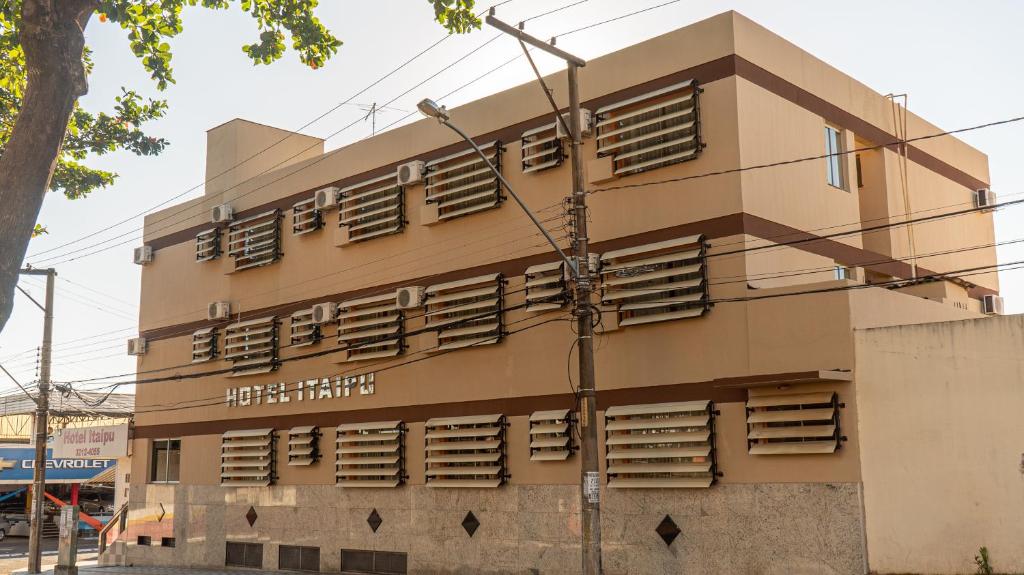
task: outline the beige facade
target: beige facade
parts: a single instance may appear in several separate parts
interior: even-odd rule
[[[573,409],[570,310],[557,299],[535,300],[538,286],[559,286],[555,255],[512,201],[451,218],[452,211],[500,200],[479,185],[466,193],[452,183],[467,147],[434,122],[424,120],[324,154],[322,141],[237,120],[209,133],[206,196],[147,217],[145,239],[155,256],[143,269],[140,325],[148,350],[139,358],[135,450],[127,558],[136,563],[220,565],[256,552],[265,568],[278,568],[281,546],[317,547],[321,571],[342,570],[343,549],[405,554],[408,572],[566,573],[579,570],[579,455],[551,453],[574,442],[570,428],[537,413]],[[981,317],[979,297],[999,292],[995,274],[952,277],[958,269],[995,264],[991,214],[975,212],[904,226],[904,220],[968,209],[988,178],[986,156],[948,136],[912,144],[902,182],[889,100],[731,11],[589,62],[580,75],[583,106],[598,114],[596,135],[584,140],[592,250],[602,255],[597,285],[604,296],[596,350],[606,573],[864,573],[872,556],[872,534],[865,530],[865,485],[856,329]],[[565,245],[562,201],[570,187],[568,164],[533,171],[536,141],[553,119],[537,86],[530,83],[454,109],[453,120],[481,143],[500,141],[502,174]],[[400,486],[363,489],[344,485],[356,476],[336,470],[347,427],[401,421]],[[375,209],[323,211],[321,227],[293,226],[294,205],[333,185],[343,208],[368,196],[402,215],[370,229],[396,232],[359,241],[359,218]],[[264,479],[221,464],[223,445],[248,442],[277,457],[271,486],[223,485]],[[289,430],[316,427],[322,458],[310,465],[289,465]],[[152,482],[156,443],[180,440],[180,474],[167,484]],[[425,286],[426,302],[393,320],[396,288]],[[340,303],[339,317],[320,326],[322,340],[309,343],[312,305]],[[416,159],[428,163],[427,181],[396,188],[396,167]],[[641,444],[652,420],[670,419],[681,440]],[[876,148],[838,156],[834,170],[823,157],[825,126],[835,129],[840,149]],[[624,131],[650,146],[644,150],[609,133],[631,112],[644,125]],[[468,454],[481,461],[467,487],[447,465]],[[537,421],[553,421],[555,448],[536,457]],[[459,450],[435,441],[446,434],[498,446]],[[813,408],[822,416],[790,426],[778,413]],[[912,137],[940,131],[911,113],[907,132]],[[655,530],[667,516],[682,532],[668,545]],[[277,225],[279,241],[264,266],[261,240]],[[234,222],[211,224],[211,209],[230,203]],[[212,302],[230,302],[230,319],[207,320]],[[564,73],[547,78],[564,106]],[[472,535],[460,525],[471,511],[480,524]],[[226,550],[226,542],[264,544],[248,551]],[[374,339],[347,339],[363,327],[378,330]],[[366,522],[373,509],[384,521],[375,531]],[[250,165],[232,166],[271,145]],[[800,158],[813,159],[777,167],[760,166]],[[211,336],[220,352],[206,356]],[[480,416],[478,424],[447,419]],[[155,544],[170,537],[174,551]]]
[[[857,395],[861,433],[861,462],[868,543],[872,568],[882,573],[963,573],[975,570],[973,559],[980,547],[988,547],[995,572],[1010,573],[1024,571],[1020,524],[1016,519],[1024,508],[1021,484],[1024,480],[1019,413],[1024,405],[1020,382],[1022,362],[1020,347],[1024,337],[1024,315],[857,331]]]

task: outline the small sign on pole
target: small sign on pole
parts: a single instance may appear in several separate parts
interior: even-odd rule
[[[62,506],[59,521],[59,531],[58,562],[54,569],[54,575],[78,575],[78,569],[76,565],[79,516],[79,506]]]

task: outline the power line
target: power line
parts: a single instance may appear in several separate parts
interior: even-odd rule
[[[663,7],[680,2],[682,0],[670,0],[670,1],[638,10],[622,15],[581,27],[553,36],[553,38],[560,38],[586,30],[634,16]]]
[[[431,80],[475,54],[499,38],[501,35],[493,37],[444,67],[396,97],[389,100],[381,106],[388,106],[418,87]],[[232,186],[227,191],[237,188],[284,165],[319,145],[319,142],[307,148]],[[42,262],[63,258],[69,255],[90,249],[143,230],[145,228],[136,228],[118,236],[75,250],[54,256],[48,257],[32,263],[37,267]],[[131,238],[126,241],[111,245],[96,251],[77,257],[60,261],[51,265],[56,265],[108,250],[138,239]],[[237,201],[298,172],[293,172],[253,189],[234,198]],[[333,138],[352,127],[358,125],[363,121],[361,117],[327,136],[323,141]],[[185,206],[180,210],[153,221],[151,225],[167,220],[196,206]],[[326,159],[333,156],[333,153],[326,153],[312,163],[305,165],[300,169],[308,169]],[[187,216],[181,220],[149,231],[151,233],[169,228],[193,216]]]
[[[912,285],[929,281],[957,277],[964,274],[975,275],[971,272],[991,273],[982,270],[998,271],[1002,266],[1015,266],[1024,264],[1024,260],[1000,264],[993,264],[924,275],[912,280],[897,279],[869,284],[846,285],[842,286],[761,296],[744,296],[732,298],[712,299],[708,303],[731,303],[786,296],[833,292],[874,287],[899,286]],[[216,370],[123,382],[115,382],[107,384],[115,386],[161,382],[210,376],[233,372],[231,368]],[[353,349],[349,347],[318,351],[279,360],[281,362],[294,361],[327,355]],[[435,331],[436,328],[426,328],[409,332],[405,336]],[[476,320],[493,314],[485,314],[461,319],[456,323]],[[528,304],[523,304],[505,308],[505,312],[523,308]],[[60,383],[66,384],[85,383],[91,380],[75,380]],[[153,371],[163,371],[167,369],[159,369]]]
[[[432,75],[415,86],[384,104],[386,106],[392,103],[428,81],[438,76],[443,72],[459,63],[497,39],[499,35],[492,38],[455,61],[436,73]],[[144,228],[136,228],[136,229],[92,245],[55,256],[45,258],[40,261],[51,261],[56,259],[65,258],[69,255],[97,247],[143,229]],[[83,255],[61,260],[51,265],[57,265],[93,255],[140,239],[136,237],[87,253]],[[305,152],[304,151],[271,167],[266,170],[254,175],[250,178],[233,186],[228,189],[233,189],[271,171]],[[275,183],[293,175],[298,171],[286,174],[281,177],[238,196],[236,200],[247,196]],[[355,125],[359,124],[362,120],[358,119],[337,131],[327,136],[324,140],[329,140],[342,132]],[[183,209],[159,219],[155,220],[152,224],[164,221],[176,215],[180,214],[195,206],[186,206]],[[327,153],[311,163],[302,167],[301,169],[308,169],[334,154]],[[510,62],[506,62],[489,72],[482,75],[473,81],[475,82],[509,63]],[[153,229],[147,233],[157,232],[181,222],[175,222],[168,225]],[[402,121],[413,114],[410,114],[386,126],[382,131]],[[612,21],[633,15],[634,14],[628,14],[622,17],[614,19]],[[446,95],[446,97],[466,86],[464,86]],[[644,11],[658,7],[657,6],[644,10]],[[186,216],[186,219],[194,216]],[[33,262],[37,265],[40,262]]]
[[[88,379],[76,380],[61,383],[89,383],[117,377],[125,377],[134,375],[164,372],[176,369],[186,368],[196,366],[191,362],[160,368],[156,368],[143,371],[138,371]],[[403,322],[421,318],[427,316],[425,311],[418,314],[403,316]],[[526,287],[520,289],[508,291],[503,291],[503,297],[525,292]],[[304,344],[288,344],[279,346],[279,350],[286,349],[293,347],[304,347]],[[347,351],[355,347],[342,348],[342,351]],[[518,308],[505,308],[505,312],[514,309],[519,309]],[[407,333],[405,337],[415,334]],[[187,333],[193,332],[189,329]],[[172,334],[166,337],[173,337]],[[464,319],[462,321],[468,321]]]
[[[637,188],[692,180],[790,165],[811,161],[818,161],[865,151],[869,151],[952,135],[972,131],[1024,121],[1024,115],[968,127],[940,132],[903,140],[895,140],[890,142],[824,154],[774,162],[728,169],[655,181],[616,185],[588,190],[587,194],[595,194],[608,191]]]
[[[471,345],[464,348],[438,351],[436,347],[428,348],[408,354],[396,363],[390,360],[363,365],[357,373],[346,375],[346,377],[356,377],[370,373],[377,373],[394,369],[463,350],[472,347],[490,344],[490,340]],[[135,414],[196,408],[220,404],[224,402],[224,394],[210,397],[186,400],[167,404],[156,404],[162,406],[172,406],[168,409],[136,410]],[[501,337],[505,337],[557,321],[569,321],[563,317],[557,317],[548,319],[513,330],[508,331]],[[142,380],[144,381],[121,382],[108,386],[112,389],[125,385],[155,383],[155,381]],[[510,325],[540,318],[549,315],[554,312],[549,312],[508,323]],[[211,404],[181,406],[185,404],[214,400]],[[206,373],[194,377],[190,375],[172,379],[192,379],[196,377],[205,377]],[[75,382],[62,382],[62,387],[69,386]],[[287,360],[306,359],[302,358],[286,358]],[[408,359],[415,355],[424,355],[420,357]],[[286,392],[290,384],[284,383]],[[381,364],[390,364],[383,367],[375,367]],[[372,371],[364,371],[372,367]],[[301,385],[305,381],[295,383]]]
[[[778,298],[839,292],[870,288],[895,287],[913,285],[930,281],[987,273],[1002,268],[1009,270],[1024,269],[1024,260],[967,268],[939,274],[931,274],[912,280],[895,280],[873,284],[847,285],[790,292],[708,300],[710,304],[739,303]],[[126,385],[134,385],[191,379],[230,372],[231,368],[224,370],[219,370],[161,378],[111,383],[107,387],[114,388]],[[196,399],[175,403],[173,407],[149,410],[136,410],[136,414],[198,408],[222,404],[224,400],[223,394],[209,399],[215,403],[183,406],[183,404],[204,400]],[[352,377],[385,371],[446,354],[456,350],[446,350],[423,357],[402,362],[382,368],[376,368],[371,372],[351,374],[345,377]],[[345,350],[337,349],[317,352],[280,360],[281,362],[305,359]],[[564,318],[554,318],[516,330],[509,331],[506,336],[556,321],[568,321]],[[417,354],[432,351],[432,348],[413,352]],[[64,382],[64,385],[70,385],[77,382]],[[518,321],[525,321],[534,318],[525,318]]]
[[[148,209],[82,237],[28,256],[30,258],[54,251],[117,227],[121,225],[153,211],[202,187],[216,179],[238,168],[280,144],[344,106],[351,104],[354,99],[360,96],[403,69],[410,64],[438,46],[453,35],[447,34],[368,85],[334,106],[304,124],[285,136],[236,164],[192,187]],[[319,144],[315,144],[297,153],[293,158],[312,149]],[[487,9],[509,3],[514,0],[506,0],[493,5]]]

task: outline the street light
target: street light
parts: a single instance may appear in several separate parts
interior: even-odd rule
[[[569,258],[557,244],[555,240],[515,192],[501,173],[490,161],[478,145],[462,130],[450,122],[450,115],[447,109],[427,97],[416,104],[420,112],[428,117],[436,118],[442,124],[454,131],[472,147],[512,197],[537,227],[571,271],[573,278],[580,279],[580,272],[576,262]]]
[[[439,105],[431,99],[427,98],[420,101],[417,105],[417,107],[421,113],[428,117],[432,117],[438,119],[442,124],[447,122],[451,118],[447,110],[444,106]]]

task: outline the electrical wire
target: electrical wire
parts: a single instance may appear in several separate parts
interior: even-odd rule
[[[372,371],[365,371],[368,366],[362,366],[361,371],[344,376],[356,378],[362,375],[374,374],[421,362],[426,360],[443,356],[466,348],[436,351],[436,348],[429,348],[409,354],[401,361],[382,367],[372,367]],[[225,398],[223,393],[213,397],[187,400],[168,404],[156,404],[160,409],[135,409],[136,414],[192,409],[223,404]],[[556,317],[537,322],[515,330],[510,330],[502,336],[505,337],[558,321],[568,321],[564,318]],[[291,391],[297,390],[299,385],[304,385],[304,380],[294,384],[284,383],[284,392],[289,391],[289,385],[294,385]],[[540,316],[525,318],[516,322],[511,322],[509,325],[541,317],[547,314],[541,314]],[[122,382],[118,386],[144,383],[148,382]],[[211,403],[195,405],[184,405],[201,401],[210,401]],[[411,358],[412,355],[429,354],[422,357]],[[69,386],[72,382],[59,384],[63,386]],[[475,344],[468,347],[474,347],[483,344]]]
[[[384,106],[387,106],[423,84],[439,75],[446,70],[454,66],[492,42],[502,36],[499,34],[442,69],[400,95],[388,101]],[[55,256],[45,258],[40,261],[50,261],[61,258],[66,258],[66,256],[96,247],[115,240],[137,231],[142,231],[143,228],[138,228],[124,234],[99,242],[90,246]],[[108,250],[130,242],[135,241],[140,238],[132,238],[123,242],[105,247],[90,253],[72,258],[63,259],[55,263],[47,264],[53,266],[72,261]],[[238,196],[235,200],[245,197],[296,173],[294,172],[283,176]],[[230,189],[236,188],[290,161],[292,158],[288,158],[282,162],[273,166],[234,186]],[[333,153],[323,154],[320,158],[304,166],[300,169],[308,169],[329,157],[333,157]],[[640,11],[622,16],[611,20],[593,25],[591,27],[600,25],[627,17],[656,8],[661,6],[655,6]],[[327,136],[324,140],[328,140],[362,121],[360,119]],[[179,211],[156,220],[149,224],[152,225],[181,213],[194,206],[187,206]],[[472,81],[477,81],[511,62],[505,62],[491,71],[484,74]],[[412,115],[412,113],[396,121],[381,129],[382,131],[402,121]],[[169,225],[149,230],[147,233],[153,233],[177,224],[173,223]],[[463,88],[461,87],[447,94],[445,98]],[[195,216],[191,215],[185,217],[182,221]],[[39,262],[33,262],[33,265],[39,266]],[[305,151],[298,153],[293,158],[305,152]],[[545,15],[543,14],[536,16],[539,17]]]
[[[909,285],[959,276],[973,275],[979,273],[991,273],[992,269],[1003,267],[1007,269],[1024,269],[1024,260],[986,266],[978,266],[941,274],[933,274],[922,276],[915,280],[895,280],[878,284],[864,285],[849,285],[781,293],[718,299],[708,302],[714,304],[748,302],[769,299],[838,292],[877,287],[890,284],[894,287]],[[155,409],[144,409],[136,410],[137,414],[200,408],[223,404],[225,398],[221,395],[210,399],[213,403],[198,405],[183,405],[201,400],[189,400],[177,403],[170,407]],[[413,359],[382,368],[376,368],[372,371],[352,374],[345,377],[356,377],[370,373],[377,373],[415,363],[458,350],[445,350],[425,357]],[[188,379],[218,374],[220,372],[208,372],[203,374],[192,374],[169,378],[127,382],[120,382],[110,385],[117,386],[147,383],[155,383],[161,381]],[[554,318],[517,330],[508,331],[509,335],[556,321],[572,321],[565,318]],[[306,359],[304,357],[296,357],[288,360]],[[325,355],[322,351],[315,355]]]
[[[452,34],[447,34],[379,78],[321,114],[303,124],[272,144],[247,157],[237,164],[230,167],[194,186],[150,208],[111,225],[66,243],[32,254],[29,258],[48,253],[84,240],[119,226],[151,212],[202,187],[216,179],[225,175],[275,147],[344,106],[349,105],[352,101],[403,69],[450,38]],[[508,3],[514,0],[504,0],[485,9],[486,11]],[[299,152],[297,156],[309,151],[319,144],[319,142]],[[378,109],[387,107],[378,105]]]
[[[835,157],[896,146],[903,144],[931,139],[1024,121],[1024,115],[953,130],[944,131],[905,140],[898,140],[836,152],[736,168],[647,182],[641,182],[596,188],[586,191],[591,195],[609,191],[638,188],[671,183],[675,183],[718,176],[791,165],[811,161],[818,161]]]

